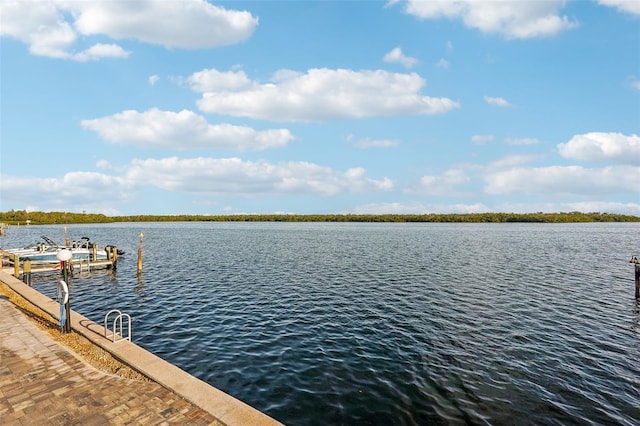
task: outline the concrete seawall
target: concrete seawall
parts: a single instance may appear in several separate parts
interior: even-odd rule
[[[103,326],[95,323],[77,312],[71,311],[71,326],[73,331],[80,334],[96,345],[108,352],[115,358],[126,365],[207,412],[225,424],[232,426],[237,425],[281,425],[281,423],[241,401],[219,390],[129,341],[120,341],[115,343],[105,337],[105,330]],[[59,313],[59,304],[53,300],[30,287],[6,272],[0,271],[0,281],[27,300],[57,320]]]

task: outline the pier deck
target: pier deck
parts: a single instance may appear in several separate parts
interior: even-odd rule
[[[16,256],[6,251],[0,249],[0,270],[4,269],[18,277],[24,273],[25,261],[17,261]],[[98,260],[79,260],[73,261],[73,268],[79,272],[95,270],[113,268],[113,261],[108,259],[100,259]],[[29,266],[29,272],[34,273],[45,273],[58,271],[60,268],[59,264],[54,262],[31,262]]]

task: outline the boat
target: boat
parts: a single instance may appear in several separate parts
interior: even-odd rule
[[[40,236],[44,241],[24,247],[4,250],[5,252],[18,256],[20,260],[30,260],[33,262],[59,262],[58,255],[60,251],[65,249],[70,251],[72,255],[71,261],[105,260],[108,259],[107,250],[110,246],[105,247],[105,249],[98,249],[96,244],[91,242],[88,237],[83,237],[78,241],[73,241],[69,247],[60,245],[51,239],[45,236]],[[117,249],[117,255],[124,255],[124,251]]]

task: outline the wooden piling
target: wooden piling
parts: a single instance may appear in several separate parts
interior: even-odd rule
[[[14,277],[19,279],[20,275],[20,263],[19,256],[14,254],[12,256],[14,267]]]
[[[635,297],[636,299],[640,299],[640,264],[636,262],[635,267]]]
[[[31,286],[31,261],[30,259],[26,259],[23,264],[23,282],[29,286]]]
[[[141,232],[139,235],[140,240],[138,252],[137,267],[137,273],[140,274],[142,273],[142,268],[143,248],[144,245],[143,240],[144,234]]]
[[[113,246],[109,246],[107,252],[110,250],[111,253],[107,255],[110,258],[111,262],[111,269],[115,270],[117,267],[117,247]]]

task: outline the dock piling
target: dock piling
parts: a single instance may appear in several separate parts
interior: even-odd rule
[[[110,269],[116,270],[117,266],[117,247],[111,245],[107,245],[105,249],[107,255],[107,259],[111,261]]]
[[[144,245],[143,240],[144,234],[141,232],[139,235],[140,240],[139,245],[138,253],[137,266],[137,273],[140,274],[142,273],[142,267],[143,249]]]
[[[640,264],[636,262],[635,267],[635,297],[636,299],[640,299]]]
[[[31,286],[31,261],[30,259],[26,259],[23,264],[23,282],[29,286]]]
[[[11,257],[13,261],[14,269],[14,277],[19,279],[20,275],[20,263],[19,256],[14,254]]]
[[[634,264],[635,270],[635,297],[636,299],[640,299],[640,262],[636,256],[634,254],[629,262],[630,263]]]

